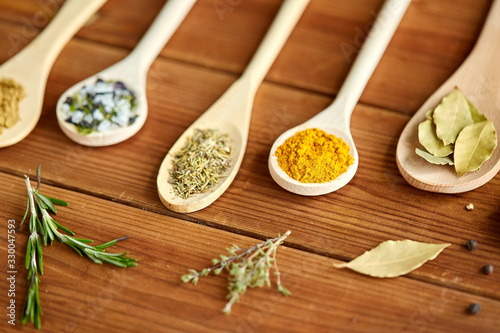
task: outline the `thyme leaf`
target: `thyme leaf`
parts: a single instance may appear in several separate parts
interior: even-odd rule
[[[217,129],[204,129],[206,130],[195,129],[193,136],[188,137],[185,146],[179,151],[175,153],[170,172],[170,176],[169,183],[172,185],[175,195],[185,199],[197,194],[206,192],[218,184],[221,178],[226,177],[226,172],[230,167],[232,148],[230,145],[228,135],[220,133]]]
[[[265,285],[270,286],[270,271],[273,267],[275,271],[277,288],[283,295],[287,296],[291,294],[281,283],[281,277],[276,260],[276,252],[279,245],[292,233],[288,230],[286,233],[273,239],[269,239],[262,243],[256,245],[247,249],[243,249],[236,245],[227,249],[229,256],[224,255],[220,255],[220,259],[216,258],[211,260],[214,266],[197,271],[193,269],[189,269],[189,273],[182,276],[181,279],[184,283],[192,282],[195,286],[200,278],[207,276],[211,273],[218,276],[224,269],[229,273],[228,282],[228,287],[229,293],[227,297],[229,300],[223,310],[224,313],[229,314],[233,304],[237,303],[248,288],[261,287]]]

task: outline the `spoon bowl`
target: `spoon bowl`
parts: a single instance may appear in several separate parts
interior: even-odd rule
[[[146,92],[146,72],[140,72],[133,65],[134,58],[125,58],[125,59],[111,67],[80,82],[69,88],[66,92],[62,94],[57,103],[56,111],[58,123],[64,134],[72,140],[82,145],[97,147],[102,146],[107,146],[119,143],[131,137],[141,129],[147,119],[148,111]],[[136,108],[132,111],[138,116],[132,124],[104,132],[94,131],[88,134],[83,134],[79,133],[75,125],[67,121],[67,117],[63,111],[63,105],[68,97],[73,96],[85,86],[91,85],[95,83],[97,79],[101,79],[105,81],[121,81],[126,85],[129,90],[134,92],[137,104]]]
[[[498,38],[500,34],[500,1],[496,0],[493,4],[477,43],[471,53],[455,73],[438,89],[429,98],[415,114],[405,127],[399,139],[396,154],[397,165],[402,175],[410,185],[423,190],[442,193],[459,193],[469,191],[483,185],[496,175],[500,169],[500,150],[497,146],[490,158],[477,170],[459,177],[453,166],[434,165],[427,162],[415,153],[415,148],[420,147],[418,139],[418,124],[425,120],[425,113],[429,110],[435,108],[444,97],[457,86],[467,97],[488,119],[492,120],[498,133],[500,129],[500,68],[497,63],[500,58],[500,42]]]
[[[205,208],[221,196],[233,181],[239,169],[245,153],[254,99],[258,88],[265,76],[309,2],[309,0],[285,0],[265,37],[242,76],[231,85],[227,91],[184,132],[170,149],[160,167],[157,179],[157,186],[160,199],[167,208],[173,211],[183,213],[189,213]],[[192,136],[195,129],[216,129],[229,137],[232,152],[230,156],[230,167],[216,185],[204,193],[196,194],[186,199],[180,198],[174,194],[174,189],[169,180],[174,156],[185,144],[188,136]]]
[[[350,118],[356,104],[399,24],[411,0],[387,0],[378,14],[372,30],[369,34],[334,102],[327,108],[306,122],[291,129],[282,134],[275,142],[270,151],[268,162],[269,171],[275,182],[283,188],[293,193],[308,196],[321,195],[335,191],[346,185],[354,176],[358,167],[358,153],[350,131]],[[353,164],[348,167],[347,171],[332,181],[323,183],[302,183],[292,178],[282,170],[277,161],[276,149],[297,132],[309,128],[317,128],[342,139],[350,148],[349,153],[354,160]]]
[[[270,155],[268,162],[269,171],[272,177],[278,185],[287,190],[294,193],[309,196],[321,195],[335,191],[347,184],[354,176],[358,167],[358,153],[348,127],[343,129],[336,127],[330,127],[319,124],[315,124],[311,122],[307,122],[288,130],[278,137],[271,148],[271,152],[276,152],[277,148],[282,145],[285,141],[296,133],[311,128],[316,128],[322,130],[343,140],[350,148],[349,153],[354,160],[354,163],[348,167],[347,171],[332,181],[323,183],[302,183],[288,176],[281,168],[278,163],[277,158],[274,154]]]
[[[70,139],[82,145],[98,147],[117,144],[128,139],[137,133],[143,126],[147,118],[148,110],[146,91],[147,74],[150,67],[167,42],[177,29],[196,2],[196,0],[168,0],[144,36],[131,54],[124,59],[108,68],[74,85],[61,95],[58,101],[56,114],[60,128]],[[67,121],[67,116],[63,110],[63,105],[67,98],[72,96],[85,86],[93,84],[98,79],[123,82],[135,95],[137,105],[133,112],[138,117],[130,124],[103,132],[95,131],[88,134],[81,134],[75,125]]]
[[[25,138],[35,127],[39,119],[41,114],[45,90],[47,73],[43,72],[42,67],[37,66],[30,68],[25,65],[26,58],[29,62],[31,55],[28,53],[23,53],[16,56],[1,66],[0,67],[0,78],[7,78],[12,79],[22,86],[25,91],[25,97],[19,103],[19,120],[12,128],[3,128],[3,134],[0,135],[0,147],[6,147],[15,144]],[[41,80],[33,80],[32,77],[37,77]]]
[[[5,128],[3,134],[0,134],[0,147],[6,147],[17,143],[26,137],[36,126],[41,114],[47,78],[54,62],[62,49],[72,37],[85,23],[107,0],[90,0],[86,1],[76,0],[67,0],[56,15],[45,29],[27,46],[16,55],[0,66],[0,79],[7,78],[13,79],[25,89],[26,97],[19,102],[19,113],[20,119],[12,128]]]
[[[167,208],[173,211],[183,213],[187,213],[201,209],[209,205],[214,201],[213,197],[218,197],[224,193],[234,179],[242,162],[246,146],[246,138],[243,137],[240,129],[231,122],[217,121],[209,121],[205,122],[196,122],[185,131],[171,148],[165,159],[163,161],[160,167],[157,179],[158,192],[161,201]],[[175,195],[172,187],[169,182],[170,176],[170,171],[173,167],[174,154],[183,148],[186,143],[188,137],[193,136],[195,129],[216,129],[229,136],[229,144],[232,148],[232,152],[230,160],[230,167],[226,172],[226,176],[207,192],[197,194],[185,199]]]

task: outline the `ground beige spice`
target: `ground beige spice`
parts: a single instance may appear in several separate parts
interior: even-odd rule
[[[23,86],[22,86],[12,79],[4,78],[0,80],[0,134],[4,133],[3,132],[3,128],[9,128],[15,125],[20,119],[19,114],[19,103],[25,96],[25,91]]]

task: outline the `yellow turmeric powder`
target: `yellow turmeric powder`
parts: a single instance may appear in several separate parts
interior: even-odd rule
[[[323,183],[332,181],[346,171],[348,167],[354,163],[354,159],[349,155],[349,146],[341,139],[327,133],[319,129],[313,128],[298,132],[293,136],[289,138],[280,146],[276,150],[276,155],[278,163],[282,170],[292,178],[303,183]]]

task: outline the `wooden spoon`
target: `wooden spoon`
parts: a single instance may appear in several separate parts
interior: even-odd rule
[[[196,211],[206,207],[216,200],[229,186],[237,174],[245,152],[254,98],[258,88],[265,76],[309,2],[309,0],[285,0],[278,14],[252,60],[241,77],[231,85],[229,89],[197,120],[183,133],[169,151],[160,167],[157,182],[159,197],[166,207],[176,212],[187,213]],[[229,135],[233,151],[231,155],[231,166],[226,177],[222,178],[217,185],[207,192],[194,195],[187,199],[180,198],[174,194],[173,188],[169,181],[173,157],[186,143],[188,136],[192,136],[195,129],[213,129]]]
[[[271,149],[268,162],[269,171],[272,177],[280,186],[289,191],[298,194],[310,196],[326,194],[337,190],[347,184],[355,175],[358,165],[358,154],[350,130],[350,118],[356,104],[399,24],[411,0],[387,0],[378,14],[372,30],[369,34],[346,79],[333,103],[323,111],[304,123],[285,132],[276,140]],[[302,183],[292,178],[282,170],[278,163],[275,155],[277,148],[297,132],[309,128],[317,128],[344,140],[350,148],[350,154],[354,159],[354,164],[348,167],[347,171],[334,180],[326,183]]]
[[[420,189],[433,192],[450,193],[459,193],[472,190],[484,184],[494,177],[500,169],[500,150],[497,146],[490,159],[483,164],[479,170],[468,173],[460,178],[457,174],[453,166],[434,165],[427,162],[415,153],[415,148],[421,147],[418,141],[418,124],[425,120],[425,113],[429,110],[435,108],[443,98],[457,86],[469,99],[488,119],[492,120],[498,133],[500,127],[500,0],[496,0],[493,4],[477,43],[469,56],[456,72],[425,102],[408,123],[402,133],[399,140],[396,153],[396,159],[399,170],[408,183]]]
[[[0,147],[6,147],[17,143],[26,137],[35,127],[41,114],[47,78],[53,65],[61,50],[74,35],[107,0],[67,0],[49,24],[32,42],[12,58],[0,66],[0,78],[11,78],[24,87],[27,96],[19,103],[20,121],[0,135]]]
[[[72,140],[80,144],[88,146],[106,146],[116,144],[130,138],[140,130],[146,121],[148,110],[146,91],[147,74],[152,63],[177,29],[196,2],[196,0],[168,0],[144,36],[136,47],[126,58],[102,71],[74,85],[61,95],[57,104],[57,115],[58,123],[63,132]],[[95,131],[86,135],[79,133],[75,125],[67,122],[62,107],[68,96],[72,96],[84,86],[94,84],[98,78],[108,80],[124,82],[128,89],[134,91],[137,103],[137,119],[133,124],[104,132]]]

